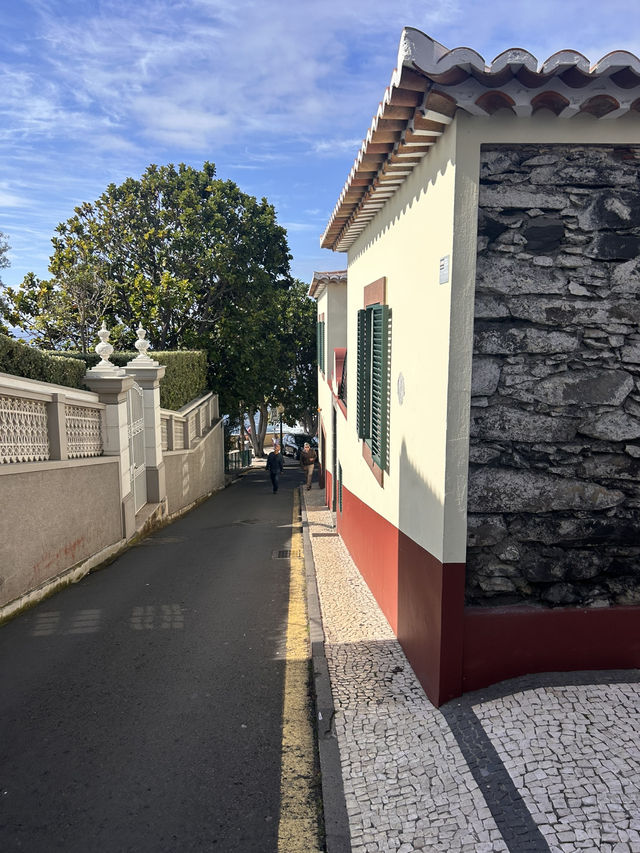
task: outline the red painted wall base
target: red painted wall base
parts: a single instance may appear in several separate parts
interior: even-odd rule
[[[560,608],[551,610],[525,607],[493,608],[466,608],[464,620],[464,646],[463,689],[468,692],[506,679],[530,673],[583,670],[640,668],[640,607],[625,607],[581,609]]]
[[[352,557],[402,646],[429,699],[437,706],[461,694],[464,585],[464,564],[443,564],[343,487],[343,512],[338,517],[338,529]]]
[[[325,502],[327,506],[331,508],[332,498],[332,475],[330,471],[325,471],[324,475],[325,497]]]

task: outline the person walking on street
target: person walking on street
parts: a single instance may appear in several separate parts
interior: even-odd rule
[[[272,452],[267,457],[266,467],[269,472],[274,494],[278,491],[279,483],[279,476],[283,469],[284,465],[283,457],[278,444],[274,444]]]
[[[300,458],[302,467],[305,473],[307,491],[311,489],[311,485],[317,454],[307,441],[304,445]]]

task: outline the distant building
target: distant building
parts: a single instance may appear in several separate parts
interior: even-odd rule
[[[336,511],[339,532],[405,650],[430,699],[437,705],[471,689],[527,672],[640,666],[640,62],[628,52],[613,52],[592,67],[580,53],[562,50],[542,64],[520,48],[506,51],[489,64],[470,48],[447,49],[415,29],[403,30],[397,66],[323,236],[323,247],[348,253],[347,271],[316,273],[309,292],[318,302],[320,449],[328,504]]]

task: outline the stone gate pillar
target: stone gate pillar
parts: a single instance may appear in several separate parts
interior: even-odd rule
[[[154,503],[163,503],[166,499],[165,467],[163,459],[160,408],[160,382],[167,368],[152,359],[146,354],[151,343],[145,339],[146,332],[140,324],[137,331],[138,339],[135,345],[139,355],[128,363],[124,369],[127,375],[139,385],[143,392],[145,455],[147,494],[147,501]]]
[[[109,333],[104,323],[99,333],[101,343],[96,347],[96,351],[101,357],[100,363],[85,374],[84,383],[94,392],[98,394],[100,401],[106,405],[103,423],[103,452],[105,456],[118,456],[120,463],[120,494],[122,510],[122,526],[123,538],[128,539],[135,533],[135,512],[130,473],[131,463],[128,432],[127,394],[134,381],[122,368],[118,368],[108,360],[114,348],[108,343]]]

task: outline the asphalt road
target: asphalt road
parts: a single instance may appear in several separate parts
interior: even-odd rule
[[[275,496],[265,471],[256,469],[178,521],[158,531],[111,564],[0,627],[0,851],[87,853],[130,851],[155,853],[215,850],[266,853],[277,850],[285,635],[289,584],[288,560],[272,556],[287,547],[291,533],[293,488],[302,480],[298,468],[287,468]]]

